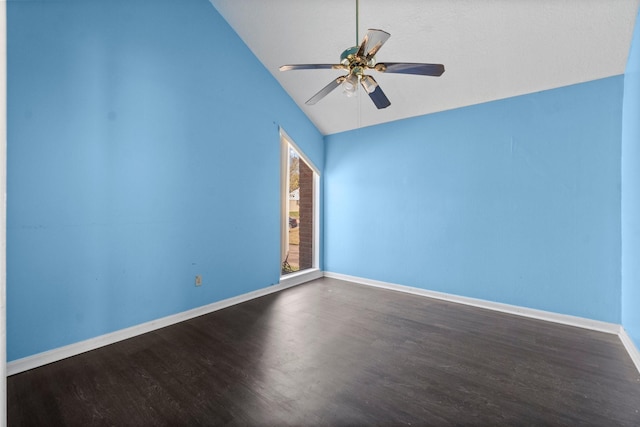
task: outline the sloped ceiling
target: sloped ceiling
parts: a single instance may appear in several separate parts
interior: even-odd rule
[[[359,38],[363,36],[368,28],[383,29],[392,35],[376,56],[378,62],[423,62],[444,64],[447,71],[440,77],[372,73],[393,105],[378,111],[361,89],[356,97],[348,98],[338,88],[314,106],[306,106],[304,102],[331,81],[345,72],[338,70],[312,70],[279,72],[279,65],[303,63],[338,63],[341,51],[356,44],[356,0],[303,1],[299,0],[210,0],[215,7],[323,134],[331,134],[372,125],[623,74],[625,70],[639,0],[359,0]]]

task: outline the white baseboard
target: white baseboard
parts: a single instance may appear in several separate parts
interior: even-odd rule
[[[323,272],[316,269],[307,272],[287,276],[281,280],[279,284],[270,286],[251,292],[186,311],[110,333],[93,338],[12,361],[6,364],[6,372],[7,376],[13,375],[89,351],[127,339],[168,326],[235,305],[244,302],[286,289],[323,276]]]
[[[472,306],[551,322],[618,335],[621,325],[579,317],[523,307],[445,293],[406,286],[353,276],[330,272],[325,272],[323,276],[370,286],[403,292]]]
[[[620,325],[550,312],[432,291],[358,277],[314,269],[303,273],[295,273],[283,277],[278,285],[271,286],[190,310],[86,340],[6,363],[6,376],[13,375],[130,338],[203,315],[276,292],[322,277],[327,277],[370,286],[403,292],[517,315],[618,335],[640,373],[640,353],[624,329]]]
[[[635,365],[640,374],[640,352],[632,340],[627,333],[624,327],[620,326],[619,337]]]

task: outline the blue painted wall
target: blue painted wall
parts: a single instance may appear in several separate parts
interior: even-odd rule
[[[328,271],[616,323],[621,322],[620,305],[620,152],[623,76],[606,79],[333,135],[326,138],[325,167],[325,267]]]
[[[319,168],[324,167],[323,137],[247,48],[207,0],[8,2],[8,156],[7,295],[8,361],[13,360],[279,283],[279,124],[283,127]],[[201,274],[205,285],[195,288],[194,275]]]
[[[623,122],[622,129],[622,324],[638,348],[640,348],[640,16],[636,20],[636,24],[624,80]]]

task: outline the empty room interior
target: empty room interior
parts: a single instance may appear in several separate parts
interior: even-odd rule
[[[640,425],[640,0],[319,1],[199,0],[10,0],[0,5],[6,109],[3,119],[6,170],[2,281],[0,425]]]

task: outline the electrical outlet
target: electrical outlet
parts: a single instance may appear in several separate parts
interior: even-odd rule
[[[195,286],[201,286],[202,284],[202,277],[200,275],[196,275],[195,278]]]

